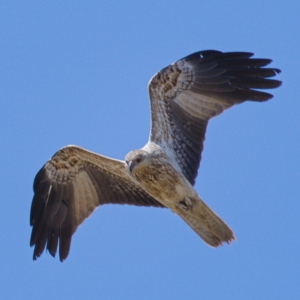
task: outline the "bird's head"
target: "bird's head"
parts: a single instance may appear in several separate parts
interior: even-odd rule
[[[148,152],[142,149],[138,149],[140,150],[134,150],[128,153],[125,158],[126,166],[126,167],[131,174],[135,168],[140,168],[147,165],[148,157],[149,156]]]

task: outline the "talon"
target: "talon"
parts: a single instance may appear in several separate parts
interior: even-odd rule
[[[178,205],[181,209],[188,210],[188,209],[193,207],[193,203],[191,199],[189,197],[185,197],[183,200],[178,203]]]
[[[188,207],[184,201],[180,201],[178,204],[179,207],[184,210],[188,210]]]
[[[188,197],[185,198],[185,203],[190,207],[192,208],[193,206],[193,204],[192,200]]]

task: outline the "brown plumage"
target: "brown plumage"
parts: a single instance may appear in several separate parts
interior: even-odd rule
[[[200,198],[193,187],[199,166],[206,128],[209,119],[221,113],[232,106],[248,100],[260,102],[272,99],[272,94],[256,90],[280,87],[281,81],[269,79],[281,71],[273,68],[262,68],[272,61],[268,59],[251,59],[252,53],[240,52],[223,53],[218,51],[208,50],[192,54],[178,61],[157,73],[149,82],[149,90],[151,109],[151,129],[148,143],[142,149],[131,151],[126,157],[124,162],[99,155],[75,146],[67,146],[58,151],[42,168],[36,176],[34,183],[34,192],[29,223],[33,227],[30,243],[34,248],[33,258],[40,256],[46,247],[52,256],[55,256],[59,244],[60,261],[64,260],[68,255],[72,236],[78,227],[99,205],[111,203],[144,206],[167,207],[179,216],[208,244],[214,247],[226,242],[230,243],[234,238],[233,232]]]

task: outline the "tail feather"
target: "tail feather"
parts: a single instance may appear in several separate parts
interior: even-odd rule
[[[176,211],[176,212],[207,244],[213,247],[221,246],[223,242],[230,244],[232,240],[235,240],[234,233],[224,221],[219,218],[201,199],[193,200],[193,206],[187,210],[180,210],[180,212]]]

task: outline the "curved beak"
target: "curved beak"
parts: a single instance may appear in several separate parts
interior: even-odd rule
[[[129,171],[132,172],[132,170],[133,170],[135,166],[133,162],[131,161],[128,163]]]

